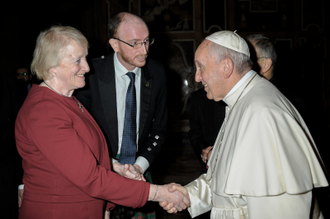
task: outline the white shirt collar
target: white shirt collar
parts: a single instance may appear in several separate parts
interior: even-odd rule
[[[236,91],[248,78],[252,75],[254,71],[252,70],[251,70],[243,76],[239,81],[229,92],[223,99],[223,100],[227,105],[228,103],[226,101],[226,97],[227,97]]]
[[[139,76],[141,71],[140,72],[140,68],[136,67],[131,71],[129,71],[119,62],[116,51],[114,55],[114,59],[115,73],[116,77],[120,77],[124,75],[126,75],[127,72],[133,72],[138,76]]]

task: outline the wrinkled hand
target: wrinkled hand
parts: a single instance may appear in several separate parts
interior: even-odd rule
[[[18,206],[20,209],[23,199],[23,197],[24,189],[18,189]]]
[[[202,159],[204,163],[208,163],[206,162],[208,161],[212,151],[211,151],[213,148],[213,146],[210,146],[202,150]]]
[[[122,176],[132,179],[137,180],[141,180],[145,181],[145,180],[142,174],[140,174],[140,172],[135,169],[137,168],[130,164],[126,164],[124,165],[118,162],[115,162],[113,165],[113,170]]]
[[[159,205],[165,209],[168,213],[176,213],[185,209],[190,206],[190,202],[189,195],[187,189],[179,184],[172,183],[170,184],[164,185],[167,190],[166,196],[165,196],[163,201],[160,201]]]

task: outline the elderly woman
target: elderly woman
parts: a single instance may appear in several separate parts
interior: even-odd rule
[[[24,194],[20,212],[20,218],[43,218],[58,218],[62,219],[83,218],[102,218],[106,209],[112,209],[115,203],[136,208],[144,205],[147,200],[158,201],[168,200],[175,203],[178,210],[186,208],[189,201],[180,193],[170,193],[166,190],[170,185],[159,186],[123,177],[111,171],[108,149],[102,132],[90,114],[73,95],[74,90],[85,86],[85,74],[90,70],[86,60],[88,43],[85,37],[77,30],[71,27],[55,26],[43,32],[38,37],[31,68],[38,78],[43,80],[42,84],[33,86],[17,117],[16,126],[16,138],[18,150],[23,159],[24,177]]]

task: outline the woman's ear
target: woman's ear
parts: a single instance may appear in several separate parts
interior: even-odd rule
[[[48,72],[50,77],[52,77],[56,76],[57,72],[57,71],[56,67],[53,67],[49,69]]]

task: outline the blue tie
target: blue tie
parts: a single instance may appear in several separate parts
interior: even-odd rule
[[[122,144],[120,156],[120,163],[123,164],[128,164],[126,163],[134,164],[135,160],[136,150],[137,149],[136,144],[136,103],[135,80],[135,74],[132,72],[128,72],[127,75],[130,79],[131,80],[127,90],[126,98],[125,111],[124,127],[122,139]]]

